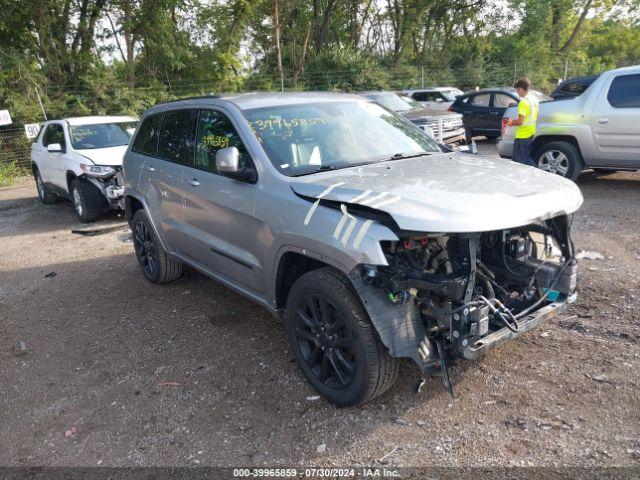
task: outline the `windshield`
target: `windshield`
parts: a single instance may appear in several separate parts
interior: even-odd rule
[[[463,93],[463,92],[459,90],[443,90],[445,91],[440,91],[441,95],[448,101],[455,101],[456,97],[456,96],[464,94]]]
[[[405,100],[399,95],[395,93],[373,93],[371,94],[366,94],[365,96],[386,108],[395,112],[398,112],[410,110],[414,107]]]
[[[419,129],[402,118],[369,101],[337,101],[269,107],[248,110],[243,112],[251,127],[274,166],[285,175],[292,176],[312,173],[325,169],[341,168],[387,160],[399,155],[407,156],[441,152],[439,145]]]
[[[543,93],[535,90],[531,90],[531,92],[538,100],[540,102],[552,100],[552,99]]]
[[[73,148],[77,150],[106,148],[111,147],[128,145],[137,125],[137,122],[122,122],[120,123],[113,123],[82,125],[75,125],[70,127],[70,135]]]
[[[410,97],[406,95],[400,95],[399,93],[399,97],[411,106],[412,110],[417,108],[421,109],[424,108],[419,102]]]

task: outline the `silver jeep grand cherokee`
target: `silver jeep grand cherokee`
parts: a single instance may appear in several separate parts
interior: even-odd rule
[[[451,392],[447,363],[453,358],[477,359],[488,349],[526,332],[575,299],[577,269],[570,235],[571,215],[583,203],[579,188],[564,178],[504,160],[452,152],[433,141],[407,120],[361,97],[341,94],[297,93],[194,98],[159,105],[147,111],[124,160],[126,213],[134,236],[135,253],[144,276],[154,284],[177,280],[186,264],[258,302],[283,321],[297,362],[309,382],[330,401],[340,405],[359,405],[385,392],[396,379],[400,356],[412,359],[423,373],[440,373]]]

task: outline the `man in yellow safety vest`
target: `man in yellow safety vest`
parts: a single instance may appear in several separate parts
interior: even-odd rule
[[[536,130],[536,123],[538,114],[539,104],[537,98],[529,92],[532,84],[528,78],[524,77],[519,79],[515,82],[514,87],[521,99],[518,105],[518,118],[509,120],[506,126],[517,126],[515,137],[513,155],[513,160],[519,163],[532,166],[536,166],[531,157],[531,152],[533,140]]]

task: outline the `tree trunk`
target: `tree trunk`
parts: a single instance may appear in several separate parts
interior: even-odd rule
[[[593,0],[587,0],[584,6],[581,14],[570,36],[562,47],[560,48],[559,53],[566,54],[570,48],[578,33],[591,7]]]
[[[280,34],[281,26],[280,28],[279,7],[279,0],[274,0],[274,31],[275,49],[277,62],[277,66],[280,78],[281,91],[284,91],[284,76],[283,72],[282,63],[280,41]]]

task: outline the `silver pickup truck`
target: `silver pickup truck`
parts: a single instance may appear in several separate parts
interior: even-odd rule
[[[584,168],[591,168],[597,171],[640,170],[640,66],[634,66],[604,72],[581,96],[541,103],[532,153],[533,159],[539,168],[575,180]],[[503,119],[502,137],[498,145],[498,152],[502,158],[512,158],[515,127],[506,127],[506,120],[517,117],[517,106],[506,109]]]

